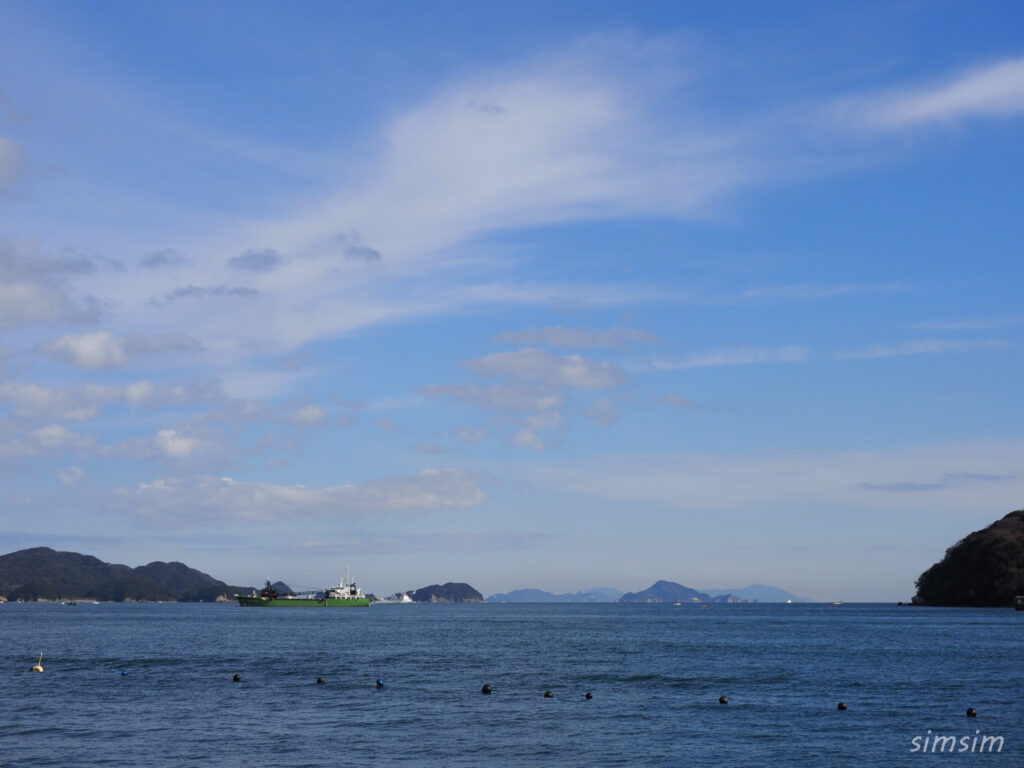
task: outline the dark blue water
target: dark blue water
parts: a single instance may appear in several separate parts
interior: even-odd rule
[[[1024,613],[992,609],[928,609],[871,605],[716,605],[711,607],[654,605],[381,605],[366,609],[244,609],[228,605],[7,605],[0,605],[0,766],[313,766],[406,765],[905,766],[943,764],[1024,766]],[[911,752],[913,737],[928,737],[1003,736],[1001,754]],[[44,674],[29,672],[42,650]],[[485,682],[494,686],[491,697],[478,692]],[[964,717],[968,705],[978,709],[976,720]]]

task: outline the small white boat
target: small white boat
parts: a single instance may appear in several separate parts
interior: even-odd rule
[[[394,595],[376,600],[375,602],[381,604],[413,604],[414,602],[408,593],[395,593]]]

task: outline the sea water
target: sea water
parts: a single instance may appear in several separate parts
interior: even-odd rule
[[[337,609],[254,609],[225,604],[0,604],[0,766],[263,766],[460,765],[535,766],[881,766],[982,765],[1024,766],[1024,613],[997,609],[939,609],[874,605],[716,605],[426,604]],[[977,748],[983,736],[1002,737],[1000,750]],[[45,673],[30,672],[41,651]]]

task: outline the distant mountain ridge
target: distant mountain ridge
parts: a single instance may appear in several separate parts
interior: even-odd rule
[[[493,595],[486,598],[487,602],[497,602],[578,603],[615,602],[624,594],[620,591],[609,587],[597,587],[577,591],[579,592],[557,594],[538,589],[519,589]]]
[[[106,563],[93,556],[72,552],[60,552],[47,547],[36,547],[0,556],[0,595],[11,601],[61,600],[82,598],[106,601],[167,601],[194,602],[227,599],[236,592],[248,593],[252,588],[231,586],[180,562],[154,562],[134,568],[125,565]]]
[[[636,602],[711,602],[715,603],[752,602],[770,603],[801,602],[815,602],[810,598],[796,595],[778,587],[759,584],[753,584],[743,588],[697,590],[667,581],[659,581],[650,588],[639,593],[629,593],[629,599],[624,599],[627,593],[608,587],[589,588],[575,593],[556,593],[534,588],[518,589],[492,595],[486,598],[486,602],[559,603]],[[686,592],[672,591],[670,596],[662,588],[690,590]],[[676,594],[680,597],[670,597]]]

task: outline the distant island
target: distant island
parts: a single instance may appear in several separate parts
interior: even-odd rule
[[[255,591],[253,587],[233,586],[179,562],[155,562],[133,568],[126,565],[106,563],[95,557],[74,552],[60,552],[47,547],[35,547],[0,556],[0,601],[63,601],[80,599],[102,601],[198,602],[231,601],[235,594],[249,594]],[[556,593],[530,588],[491,595],[486,601],[493,603],[676,603],[809,602],[775,586],[753,585],[740,589],[699,591],[670,581],[659,580],[646,590],[628,593],[609,587],[593,587],[573,593]],[[466,582],[448,582],[406,591],[414,603],[483,603],[484,596]],[[280,595],[293,595],[293,590],[282,580],[271,586]]]
[[[529,588],[513,590],[507,593],[500,593],[487,597],[486,602],[535,603],[584,603],[617,602],[624,593],[619,590],[607,587],[597,587],[577,591],[579,592],[557,594],[542,590]]]
[[[1016,596],[1024,594],[1024,510],[1017,510],[996,521],[986,528],[971,533],[948,549],[943,559],[921,574],[916,583],[917,592],[913,599],[913,604],[933,606],[1011,606]]]
[[[484,603],[483,595],[468,584],[449,582],[443,585],[432,585],[409,592],[410,596],[414,602],[473,603]]]
[[[534,588],[518,589],[489,596],[486,602],[547,603],[574,603],[651,602],[734,603],[757,602],[767,603],[804,602],[814,602],[811,598],[799,596],[777,587],[755,584],[743,588],[698,590],[683,586],[674,582],[661,580],[642,592],[628,593],[609,587],[598,587],[581,590],[575,593],[564,593],[558,594]]]
[[[104,601],[150,601],[209,602],[230,600],[233,593],[251,593],[252,587],[231,586],[209,575],[178,562],[154,562],[134,568],[124,565],[106,563],[93,556],[70,552],[59,552],[47,547],[36,547],[0,556],[0,597],[8,601],[70,600],[85,599]]]
[[[647,589],[637,592],[626,593],[620,598],[619,603],[640,603],[683,602],[702,603],[711,602],[712,598],[707,594],[674,582],[659,580]]]
[[[743,588],[721,589],[707,589],[703,591],[714,598],[731,594],[750,602],[769,603],[809,603],[815,601],[811,598],[797,595],[778,587],[759,584],[753,584]]]

